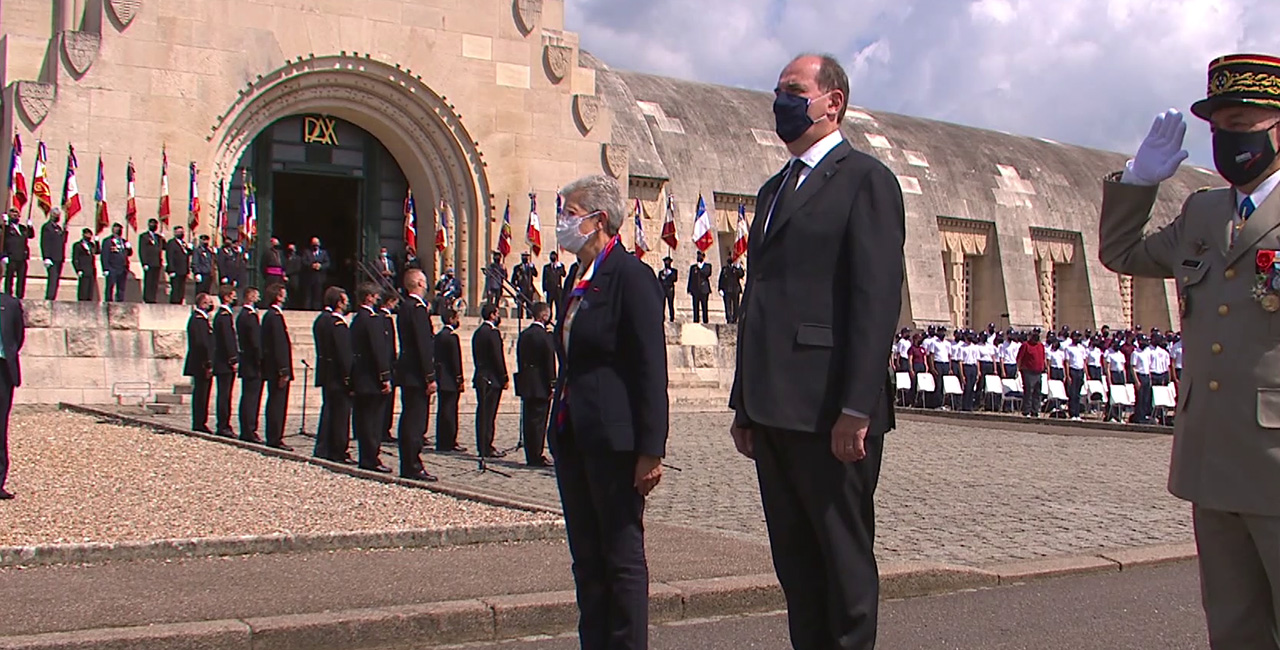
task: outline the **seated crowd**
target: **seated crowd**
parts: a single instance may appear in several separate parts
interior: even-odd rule
[[[1024,417],[1038,417],[1043,414],[1080,420],[1083,415],[1097,413],[1106,421],[1119,421],[1125,417],[1132,423],[1168,422],[1173,414],[1182,366],[1182,346],[1179,332],[1162,333],[1158,328],[1111,331],[1109,327],[1081,332],[1065,326],[1045,334],[1038,328],[1029,331],[999,330],[991,323],[985,331],[956,329],[949,340],[947,327],[930,327],[923,332],[902,328],[894,347],[892,362],[899,405],[935,409],[1010,411],[1020,409]]]

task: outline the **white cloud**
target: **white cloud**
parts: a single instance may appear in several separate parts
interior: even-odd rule
[[[681,0],[566,0],[567,26],[581,34],[583,46],[614,66],[703,81],[767,89],[773,86],[778,71],[794,53],[811,50],[830,51],[843,61],[851,74],[853,104],[1125,152],[1135,149],[1156,113],[1173,106],[1187,113],[1190,104],[1204,95],[1206,63],[1217,55],[1238,52],[1276,53],[1274,35],[1280,28],[1280,2],[1273,0],[865,0],[838,2],[827,0],[726,0],[692,3]],[[1207,129],[1193,117],[1187,143],[1195,163],[1210,164]]]

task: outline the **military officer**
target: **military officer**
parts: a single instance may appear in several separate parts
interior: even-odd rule
[[[535,298],[534,280],[538,275],[537,268],[530,262],[530,252],[523,252],[521,256],[521,263],[513,268],[510,279],[511,284],[517,289],[517,312],[521,318],[532,317],[531,307]]]
[[[1260,55],[1234,55],[1215,59],[1209,66],[1208,96],[1191,107],[1192,113],[1212,124],[1214,165],[1230,187],[1198,191],[1187,198],[1175,220],[1159,231],[1144,235],[1161,182],[1173,177],[1187,153],[1182,147],[1186,129],[1182,116],[1173,109],[1157,117],[1133,159],[1105,181],[1100,227],[1101,262],[1118,274],[1175,279],[1181,297],[1185,363],[1169,480],[1170,492],[1192,503],[1204,606],[1213,650],[1277,649],[1277,610],[1273,594],[1280,594],[1280,432],[1280,336],[1280,265],[1280,197],[1271,196],[1280,179],[1277,128],[1280,123],[1280,58]]]
[[[358,450],[358,463],[360,468],[381,473],[390,473],[390,469],[381,463],[379,445],[381,441],[382,408],[386,398],[392,393],[391,372],[392,361],[388,356],[389,349],[384,338],[385,330],[377,308],[380,291],[376,284],[366,283],[359,287],[356,294],[360,304],[351,322],[349,333],[353,354],[351,374],[351,387],[354,394],[352,418]]]
[[[558,317],[559,304],[567,271],[563,263],[559,261],[558,254],[555,250],[549,252],[549,262],[543,268],[542,284],[544,299],[552,307],[553,318]]]
[[[10,209],[7,219],[3,243],[3,258],[5,281],[4,291],[17,298],[21,299],[25,297],[25,289],[30,253],[28,240],[34,239],[34,229],[29,215],[26,224],[20,223],[20,213],[15,209]]]
[[[693,310],[693,323],[708,323],[708,303],[711,290],[711,283],[710,279],[713,271],[711,263],[705,261],[705,255],[703,251],[698,251],[696,255],[696,263],[690,267],[687,283],[687,292],[691,295]]]
[[[156,303],[160,276],[162,256],[165,246],[165,238],[159,231],[159,223],[157,219],[149,219],[148,224],[148,231],[139,236],[139,254],[143,269],[142,293],[144,302],[149,303]]]
[[[60,208],[55,207],[50,210],[48,221],[42,226],[40,241],[41,253],[46,271],[46,300],[56,300],[62,270],[65,260],[65,253],[68,236],[68,232],[65,226],[59,222],[62,212]]]
[[[726,322],[733,325],[737,322],[738,311],[742,289],[742,282],[745,277],[745,271],[739,259],[733,263],[723,268],[718,281],[718,289],[724,301],[726,317]]]
[[[676,285],[678,281],[678,271],[672,267],[673,260],[669,256],[663,258],[663,267],[658,274],[658,278],[663,289],[670,322],[675,322],[675,315],[674,302],[676,289]]]
[[[348,306],[348,296],[341,287],[329,287],[324,295],[326,306],[313,323],[313,331],[317,355],[316,385],[322,389],[323,403],[317,432],[314,456],[346,464],[356,464],[349,456],[352,402],[351,372],[352,366],[352,354],[351,339],[347,323],[343,316]]]
[[[434,339],[435,376],[437,380],[439,401],[437,417],[436,442],[436,452],[464,452],[468,450],[457,443],[459,400],[460,394],[465,391],[465,384],[460,341],[456,331],[460,324],[460,313],[448,307],[442,312],[442,326]]]
[[[185,239],[185,232],[183,226],[176,226],[173,230],[173,237],[164,244],[165,271],[169,279],[169,304],[180,304],[184,301],[187,278],[190,276],[192,251]]]
[[[266,287],[267,308],[261,319],[262,353],[261,372],[267,387],[266,414],[266,446],[288,451],[293,449],[283,442],[290,385],[294,379],[291,341],[282,309],[288,293],[282,285],[276,284]]]
[[[240,428],[240,440],[253,443],[263,443],[258,433],[262,403],[261,399],[264,380],[262,372],[262,338],[260,314],[257,305],[261,294],[256,287],[248,287],[244,293],[244,305],[236,319],[235,326],[238,341],[239,361],[238,375],[241,381],[241,396],[239,401],[238,416]]]
[[[116,222],[112,227],[112,235],[101,243],[100,251],[104,276],[104,301],[109,302],[123,302],[125,298],[125,284],[129,273],[128,268],[128,259],[133,253],[130,243],[123,236],[123,226]]]
[[[209,234],[201,234],[199,238],[199,243],[194,249],[191,256],[191,271],[196,282],[196,293],[208,293],[212,290],[214,278],[214,259],[215,253],[210,244]]]
[[[100,251],[98,242],[93,239],[93,233],[91,229],[85,228],[81,230],[82,239],[73,245],[72,256],[72,266],[78,277],[77,290],[77,301],[93,301],[96,287],[97,273],[97,266],[96,259]]]
[[[216,258],[220,284],[234,286],[237,290],[241,290],[248,284],[248,252],[230,236],[224,236],[224,245],[217,251]]]
[[[207,294],[201,294],[196,297],[196,304],[188,321],[186,329],[188,347],[183,372],[185,376],[192,378],[193,386],[192,429],[197,432],[212,433],[207,426],[209,400],[212,386],[213,372],[213,329],[209,314],[213,306],[212,297]]]
[[[236,293],[233,287],[222,286],[219,293],[220,304],[213,319],[213,373],[216,389],[215,414],[215,434],[229,438],[234,437],[235,433],[231,425],[231,412],[232,396],[239,363],[239,349],[235,322],[236,316],[233,310],[236,300]]]

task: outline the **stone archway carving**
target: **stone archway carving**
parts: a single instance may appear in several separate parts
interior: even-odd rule
[[[283,116],[319,112],[354,123],[378,138],[398,162],[422,207],[437,205],[442,198],[449,204],[453,217],[451,240],[452,264],[465,274],[470,304],[478,304],[479,273],[489,247],[491,212],[488,182],[480,152],[455,111],[444,100],[410,72],[375,60],[346,56],[330,56],[296,61],[260,78],[245,91],[211,129],[209,140],[217,145],[213,170],[216,177],[229,175],[253,139],[264,129]],[[434,211],[420,211],[419,241],[434,241],[435,219],[423,218]]]
[[[947,285],[947,293],[952,325],[959,327],[967,324],[972,297],[969,293],[965,279],[966,275],[965,268],[970,257],[981,257],[986,255],[992,230],[991,223],[960,219],[939,217],[938,224],[944,258],[944,275]]]

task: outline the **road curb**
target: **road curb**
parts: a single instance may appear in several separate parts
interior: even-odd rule
[[[305,454],[272,448],[231,438],[198,432],[149,419],[78,404],[60,403],[59,408],[65,411],[87,415],[133,427],[143,428],[162,433],[176,434],[256,452],[263,455],[313,465],[337,473],[377,482],[415,488],[464,500],[529,512],[563,515],[560,509],[463,488],[401,478],[396,476],[363,470],[356,467],[313,457]]]
[[[571,633],[576,626],[578,609],[574,592],[561,591],[510,595],[379,608],[126,628],[101,629],[0,638],[0,650],[81,650],[89,648],[148,650],[370,650],[403,644],[407,638],[422,646],[494,641],[538,635]],[[940,594],[1044,579],[1165,564],[1194,558],[1194,545],[1182,544],[1102,551],[1076,556],[994,565],[980,568],[924,563],[888,563],[881,567],[881,598],[888,600]],[[778,611],[786,608],[782,593],[773,573],[658,583],[650,585],[650,616],[655,623]]]
[[[562,521],[448,527],[433,529],[339,532],[307,534],[276,534],[101,543],[57,544],[0,547],[0,568],[28,567],[61,564],[96,564],[108,562],[324,551],[358,549],[433,548],[490,543],[562,540],[566,534]]]

